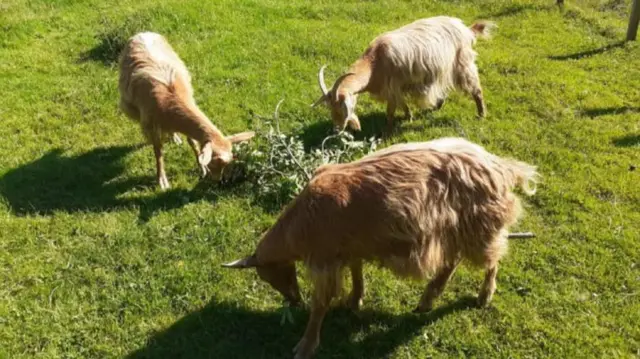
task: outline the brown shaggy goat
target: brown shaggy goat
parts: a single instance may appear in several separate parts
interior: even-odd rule
[[[476,104],[478,117],[485,117],[486,110],[477,67],[475,63],[476,53],[473,48],[477,38],[487,37],[491,28],[495,26],[492,22],[480,21],[468,27],[459,19],[445,16],[440,16],[419,20],[397,29],[382,34],[372,41],[359,59],[352,64],[348,71],[337,79],[331,88],[327,87],[324,78],[325,65],[319,70],[318,79],[322,94],[315,104],[324,103],[330,108],[333,124],[339,131],[348,126],[359,131],[361,126],[355,110],[358,95],[364,92],[369,93],[375,98],[387,104],[387,136],[392,131],[396,109],[402,109],[408,119],[412,117],[407,100],[414,100],[420,107],[440,109],[450,91],[455,88],[463,90],[472,96]]]
[[[256,268],[259,276],[295,305],[301,301],[294,263],[301,260],[308,269],[313,283],[313,292],[310,317],[305,333],[295,349],[297,359],[309,358],[318,346],[322,321],[332,301],[340,293],[343,268],[349,267],[354,285],[347,301],[354,310],[358,308],[364,293],[362,261],[376,261],[402,277],[423,278],[430,274],[435,274],[427,286],[415,311],[429,311],[462,259],[487,271],[479,293],[478,303],[485,306],[489,303],[496,288],[496,277],[499,261],[507,249],[508,227],[515,223],[521,212],[520,201],[512,191],[519,186],[528,194],[534,194],[528,183],[535,182],[537,175],[534,167],[519,161],[499,157],[464,139],[446,138],[429,142],[402,144],[389,147],[351,163],[326,165],[319,168],[306,188],[286,209],[275,224],[263,237],[253,255],[225,265],[234,268]]]
[[[207,117],[197,106],[194,99],[190,75],[186,67],[164,37],[155,33],[145,32],[137,34],[130,39],[124,49],[120,61],[120,72],[119,85],[121,110],[130,118],[140,123],[144,134],[153,146],[156,162],[158,183],[163,190],[170,187],[165,171],[162,151],[163,137],[172,133],[175,142],[182,143],[177,133],[186,135],[195,155],[203,176],[209,172],[214,180],[219,179],[223,169],[233,160],[231,144],[247,140],[254,136],[254,132],[246,132],[226,137]]]

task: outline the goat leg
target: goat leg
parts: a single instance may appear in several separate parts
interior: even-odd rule
[[[405,120],[408,120],[410,123],[413,122],[413,115],[409,107],[406,102],[403,105],[403,109],[405,117]]]
[[[157,175],[157,179],[160,186],[162,190],[166,190],[170,188],[170,185],[165,172],[163,156],[162,149],[162,142],[159,133],[155,132],[152,137],[152,143],[156,160]]]
[[[303,337],[294,348],[293,351],[295,354],[295,359],[310,359],[319,345],[320,339],[320,332],[323,320],[328,310],[328,305],[316,303],[318,302],[312,303],[312,308],[309,320]]]
[[[352,290],[348,297],[347,304],[352,310],[357,311],[362,304],[362,299],[364,295],[365,288],[364,287],[364,281],[362,271],[362,260],[356,260],[351,263],[350,268],[352,280]]]
[[[196,161],[196,165],[201,169],[202,175],[201,173],[202,178],[206,177],[206,176],[208,172],[207,167],[200,164],[199,159],[199,152],[198,145],[197,141],[189,137],[188,137],[187,141],[192,149],[195,156]]]
[[[453,264],[445,267],[439,270],[433,279],[429,283],[422,295],[419,303],[417,307],[413,312],[416,313],[421,313],[430,311],[433,307],[434,302],[442,293],[449,280],[454,273],[459,263],[459,259]]]
[[[498,270],[498,264],[488,269],[485,274],[485,278],[480,290],[478,298],[478,306],[484,307],[488,306],[492,298],[497,286],[496,283],[496,278]]]
[[[474,91],[472,95],[476,104],[478,118],[482,119],[482,118],[486,117],[486,107],[483,98],[483,94],[481,89],[478,89]]]
[[[320,342],[320,333],[323,321],[333,299],[337,294],[337,292],[341,286],[340,281],[340,270],[327,270],[329,271],[315,273],[313,282],[314,290],[311,303],[311,312],[304,335],[297,345],[294,347],[295,359],[310,359],[317,348]]]
[[[396,107],[396,103],[393,101],[389,101],[387,105],[386,113],[387,123],[385,137],[389,137],[393,132],[394,126],[395,113]]]

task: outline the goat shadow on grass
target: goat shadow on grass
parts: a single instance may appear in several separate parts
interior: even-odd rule
[[[410,121],[401,116],[397,116],[394,125],[394,131],[391,137],[397,136],[409,131],[420,132],[424,132],[431,128],[452,128],[456,130],[458,136],[467,137],[463,127],[459,121],[453,118],[445,116],[435,116],[438,110],[426,110],[414,111],[414,119]],[[371,112],[360,117],[360,121],[362,130],[357,132],[348,129],[354,136],[356,140],[361,140],[372,137],[381,138],[386,130],[386,114],[381,112]],[[324,138],[334,133],[331,121],[323,121],[314,123],[304,128],[301,137],[306,150],[320,146]]]
[[[324,139],[330,135],[335,134],[331,120],[331,119],[315,122],[303,128],[300,138],[302,140],[306,150],[319,147]],[[346,130],[353,134],[356,140],[362,140],[366,138],[376,137],[377,138],[381,137],[386,125],[386,118],[384,114],[378,113],[372,113],[360,117],[361,131],[356,132],[348,128]]]
[[[611,44],[595,49],[564,55],[556,55],[548,56],[549,59],[554,60],[560,61],[573,60],[578,60],[583,58],[590,57],[596,55],[601,54],[616,48],[624,47],[625,43],[626,42],[622,41]]]
[[[95,149],[79,155],[70,157],[64,156],[63,149],[54,149],[34,161],[9,171],[0,180],[0,193],[5,197],[14,213],[19,215],[40,214],[48,214],[60,210],[69,212],[86,211],[100,211],[121,205],[121,200],[117,199],[117,195],[132,187],[143,185],[145,181],[141,178],[123,179],[118,178],[124,169],[121,159],[136,149],[136,146],[116,146]]]
[[[20,215],[50,215],[56,211],[73,212],[102,212],[120,208],[139,208],[139,220],[146,221],[159,211],[178,208],[191,201],[203,198],[214,201],[221,196],[239,190],[237,185],[211,192],[211,183],[201,180],[192,190],[174,189],[162,192],[156,190],[150,195],[128,197],[122,195],[136,188],[158,188],[154,177],[132,177],[120,176],[124,171],[123,158],[130,153],[145,146],[143,145],[96,148],[83,154],[72,156],[65,156],[62,149],[54,149],[32,162],[11,170],[0,178],[0,195],[5,198],[13,213]]]
[[[514,16],[526,11],[533,10],[542,10],[546,8],[540,6],[536,6],[532,4],[515,4],[517,5],[512,5],[495,12],[482,14],[476,18],[481,19],[493,19]]]
[[[413,122],[403,127],[399,132],[413,131],[420,132],[424,132],[430,129],[443,128],[455,129],[457,136],[467,138],[467,135],[461,122],[453,117],[445,116],[434,116],[432,112],[426,112],[426,119],[418,118],[413,120]]]
[[[608,115],[614,115],[630,113],[640,113],[640,107],[635,107],[623,106],[621,107],[612,107],[602,108],[586,109],[581,111],[581,115],[582,114],[588,117],[593,118]]]
[[[155,9],[150,12],[139,12],[121,21],[115,22],[106,21],[103,25],[107,25],[105,29],[95,34],[95,39],[99,42],[94,47],[80,54],[78,61],[83,62],[92,61],[100,63],[107,67],[113,66],[118,62],[121,52],[125,47],[130,37],[137,33],[144,31],[148,31],[154,27],[152,24],[154,19],[160,18],[168,15],[161,10]]]
[[[613,139],[612,142],[616,147],[640,147],[640,134],[635,134],[637,135],[630,135],[619,137]]]
[[[118,61],[121,53],[125,46],[128,39],[127,39],[118,28],[114,30],[97,35],[96,38],[99,42],[96,46],[80,54],[79,62],[83,62],[92,61],[100,63],[105,66],[108,67],[114,66]]]
[[[308,317],[307,310],[292,309],[294,324],[280,325],[281,313],[256,311],[240,307],[231,303],[221,303],[211,302],[206,307],[185,316],[163,331],[154,334],[147,341],[144,347],[129,354],[126,359],[188,358],[192,359],[219,358],[292,358],[292,350],[304,332]],[[329,312],[323,324],[320,346],[314,358],[387,358],[397,348],[419,335],[421,329],[452,313],[473,307],[476,300],[472,297],[464,297],[454,302],[441,306],[426,314],[411,314],[395,315],[366,309],[356,314],[344,309],[335,309]]]

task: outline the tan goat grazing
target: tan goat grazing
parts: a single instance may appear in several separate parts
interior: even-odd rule
[[[172,134],[177,144],[181,142],[176,132],[186,135],[196,157],[197,163],[204,177],[208,171],[215,180],[219,179],[222,171],[232,160],[232,144],[238,142],[247,140],[254,136],[254,132],[245,132],[226,137],[207,117],[197,106],[194,99],[190,75],[186,67],[164,37],[155,33],[145,32],[134,35],[128,42],[121,56],[119,85],[120,97],[120,107],[125,114],[132,119],[139,122],[147,139],[152,143],[156,159],[157,179],[162,190],[170,187],[165,173],[162,149],[165,135]]]
[[[396,145],[382,150],[351,163],[326,165],[319,168],[306,188],[287,208],[272,228],[263,236],[253,255],[224,265],[233,268],[256,268],[259,276],[295,305],[301,301],[294,263],[302,260],[309,271],[313,286],[310,318],[304,335],[294,350],[296,359],[310,358],[318,345],[322,321],[332,301],[341,291],[342,270],[349,267],[353,286],[347,302],[354,309],[358,308],[364,293],[362,261],[377,262],[403,277],[423,278],[430,274],[435,274],[427,286],[415,310],[419,312],[429,311],[462,259],[487,270],[478,298],[479,305],[488,305],[495,290],[498,262],[507,250],[508,227],[515,223],[521,212],[520,201],[513,191],[519,185],[527,195],[535,192],[529,185],[537,179],[536,168],[525,163],[492,155],[479,146],[462,139],[446,138],[428,142]]]
[[[358,93],[369,92],[374,98],[387,103],[387,134],[392,132],[396,108],[401,108],[409,120],[412,116],[407,103],[408,97],[414,100],[422,108],[439,108],[443,105],[449,91],[454,88],[462,89],[471,95],[476,103],[478,116],[483,117],[486,112],[478,71],[475,64],[476,52],[472,49],[477,37],[487,37],[489,29],[495,25],[490,22],[477,22],[467,28],[460,19],[450,17],[440,16],[416,21],[398,29],[382,34],[373,40],[360,58],[353,63],[348,71],[337,79],[332,88],[328,89],[324,79],[324,66],[319,70],[318,79],[322,95],[313,106],[324,102],[330,109],[334,125],[339,131],[348,125],[355,130],[360,130],[360,123],[355,111]]]

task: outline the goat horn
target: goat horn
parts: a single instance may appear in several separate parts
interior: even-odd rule
[[[229,268],[237,268],[241,269],[255,267],[258,265],[255,255],[253,255],[228,263],[222,264],[222,267]]]
[[[318,79],[319,85],[321,89],[324,96],[327,96],[328,92],[324,77],[324,70],[327,66],[326,64],[322,66],[318,74]]]

